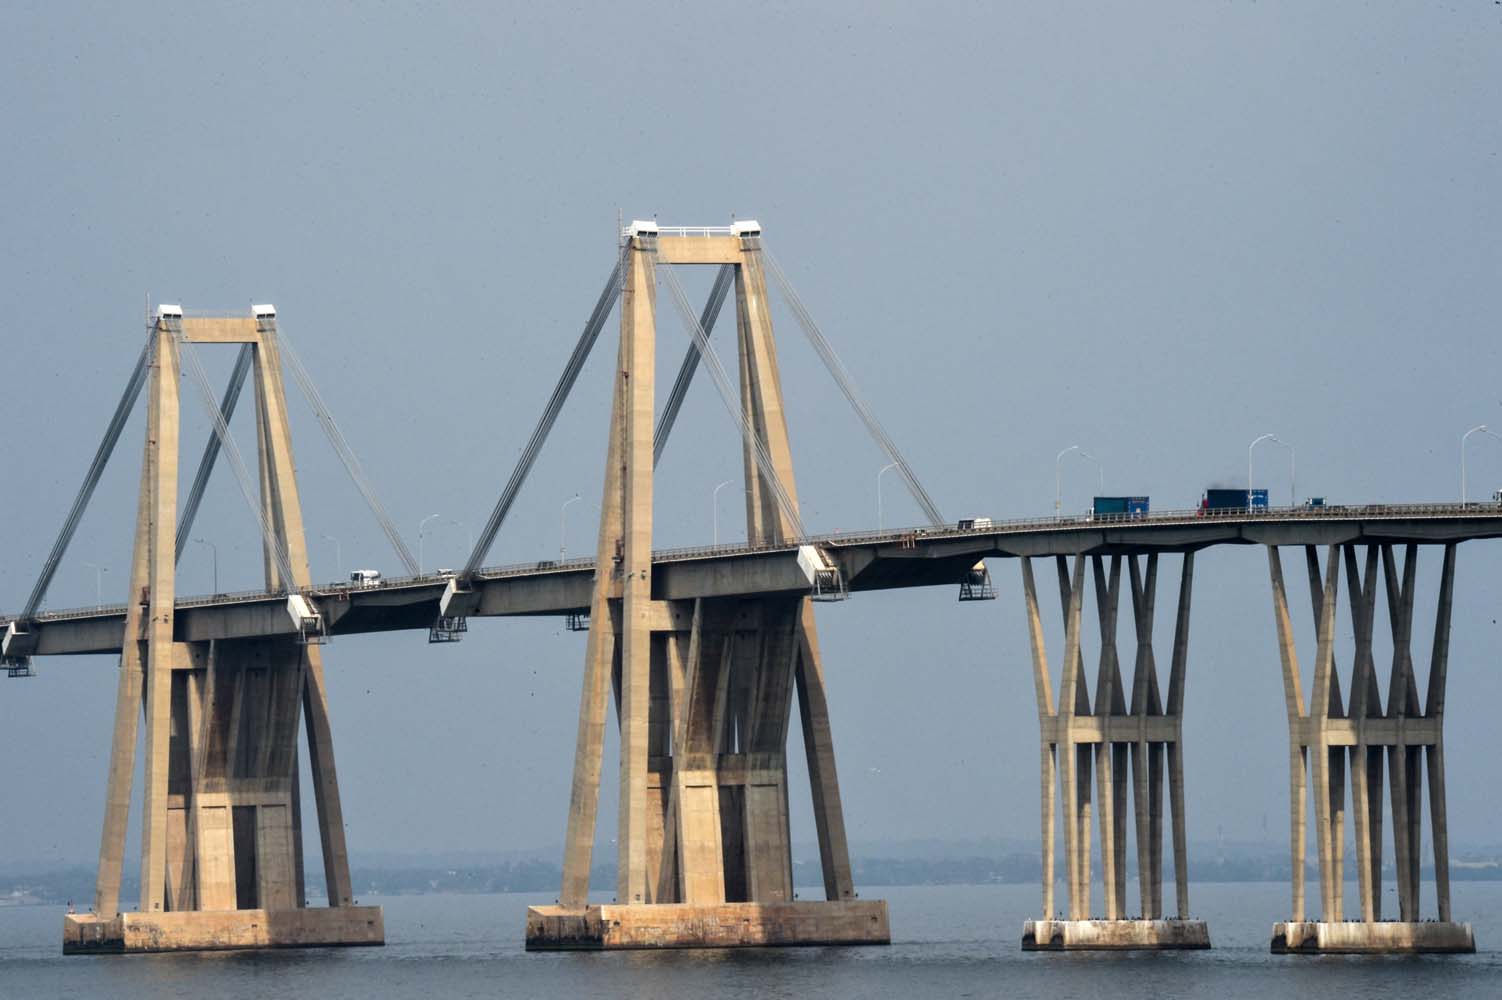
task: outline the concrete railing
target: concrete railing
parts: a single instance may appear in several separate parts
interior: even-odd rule
[[[1210,509],[1192,508],[1133,514],[1081,514],[1046,517],[991,519],[988,525],[971,528],[927,525],[871,531],[841,532],[813,535],[794,541],[768,544],[732,543],[653,550],[653,562],[675,562],[789,551],[806,544],[830,547],[905,543],[917,539],[937,539],[1110,528],[1141,528],[1176,525],[1281,523],[1352,520],[1364,521],[1450,519],[1502,520],[1502,504],[1491,502],[1454,503],[1371,504]],[[488,580],[592,570],[596,561],[591,557],[562,560],[539,560],[478,569],[477,579]],[[315,597],[337,597],[353,593],[443,585],[450,574],[425,574],[417,576],[386,578],[373,585],[339,582],[314,585],[309,592]],[[253,590],[179,598],[177,607],[199,607],[278,598],[280,594]],[[36,617],[39,622],[123,615],[125,604],[46,611]],[[0,615],[0,627],[16,618],[12,615]]]

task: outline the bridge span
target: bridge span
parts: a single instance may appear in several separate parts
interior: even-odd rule
[[[927,526],[832,533],[772,544],[736,543],[658,550],[653,553],[652,599],[669,602],[782,594],[836,597],[874,590],[967,585],[969,572],[982,560],[1045,556],[1181,554],[1219,545],[1305,546],[1442,544],[1502,536],[1502,506],[1492,503],[1416,503],[1205,511],[1197,509],[1140,514],[992,520],[984,527]],[[383,579],[368,585],[339,581],[310,587],[303,594],[318,612],[325,637],[403,630],[429,631],[442,612],[452,572]],[[481,568],[471,580],[476,596],[465,617],[574,616],[576,625],[585,625],[597,561],[592,556]],[[287,612],[285,591],[259,590],[178,598],[176,603],[175,642],[193,642],[298,635],[303,626]],[[118,654],[121,650],[127,607],[119,604],[44,611],[23,624],[27,634],[11,640],[16,655]],[[812,561],[799,555],[810,546],[838,573],[834,594],[819,594]],[[0,613],[0,632],[22,622],[19,615]]]
[[[950,585],[961,601],[996,598],[987,560],[1017,560],[1039,726],[1042,907],[1023,929],[1022,947],[1036,950],[1209,948],[1209,927],[1190,916],[1182,726],[1196,552],[1214,545],[1258,546],[1266,556],[1289,735],[1291,914],[1273,927],[1272,950],[1289,953],[1475,950],[1471,928],[1451,915],[1443,730],[1457,546],[1502,535],[1498,504],[1403,504],[948,522],[864,400],[750,220],[729,226],[671,229],[640,221],[623,230],[616,263],[554,390],[463,569],[423,576],[267,305],[244,317],[191,317],[162,305],[98,453],[24,609],[4,618],[0,658],[13,677],[30,675],[36,656],[118,654],[117,693],[94,907],[64,919],[65,953],[383,944],[382,911],[353,901],[323,657],[328,639],[416,628],[438,643],[466,638],[471,618],[562,614],[587,634],[559,901],[526,913],[531,950],[888,943],[888,907],[855,893],[815,605],[867,591]],[[796,321],[929,523],[913,529],[812,536],[801,518],[767,291],[776,284]],[[485,569],[484,561],[585,361],[618,302],[620,320],[597,549],[593,558]],[[741,436],[746,544],[653,551],[654,468],[696,370],[707,373]],[[289,370],[410,575],[371,586],[311,582],[283,380]],[[47,587],[134,403],[144,389],[148,417],[127,605],[43,612]],[[222,452],[263,535],[264,590],[179,598],[175,567],[207,480]],[[795,897],[789,824],[787,743],[795,705],[806,757],[825,899]],[[589,900],[607,724],[613,707],[620,750],[615,903]],[[186,501],[179,504],[179,385],[191,374],[214,426]],[[1303,551],[1315,628],[1313,687],[1306,695],[1282,565],[1285,550]],[[1412,647],[1420,552],[1438,551],[1441,569],[1426,691],[1418,691]],[[306,905],[298,734],[304,734],[329,906]],[[664,291],[692,341],[660,409],[655,388],[656,304]],[[121,906],[120,889],[139,728],[144,723],[140,900],[135,910]],[[1054,564],[1065,640],[1050,665],[1035,567]],[[237,345],[239,361],[217,405],[194,351],[206,344]],[[251,381],[257,446],[253,465],[243,459],[227,427],[245,381]],[[1154,634],[1161,565],[1178,570],[1164,678]],[[678,265],[717,268],[709,302],[694,314],[673,274]],[[1426,782],[1436,892],[1429,919],[1418,896]],[[736,378],[723,367],[709,339],[723,305],[735,312]],[[1343,913],[1345,823],[1354,827],[1361,915]],[[1357,653],[1344,678],[1334,655],[1342,576]],[[1383,679],[1372,654],[1378,593],[1384,594],[1395,655]],[[1391,829],[1399,913],[1383,915],[1384,829]],[[1093,589],[1099,658],[1092,684],[1083,655],[1087,589]],[[1320,903],[1306,908],[1304,873],[1312,801]],[[1127,899],[1127,827],[1135,829],[1139,899]],[[1162,898],[1165,819],[1175,863],[1172,907]],[[1092,839],[1098,838],[1103,900],[1093,900]],[[1131,622],[1126,656],[1117,649],[1123,610]],[[1060,825],[1065,871],[1054,871]]]

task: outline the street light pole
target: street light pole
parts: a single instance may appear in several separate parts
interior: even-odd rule
[[[1296,458],[1293,446],[1279,438],[1274,433],[1266,433],[1253,440],[1248,448],[1247,501],[1247,511],[1252,510],[1252,453],[1255,446],[1263,441],[1271,441],[1288,449],[1290,453],[1290,507],[1296,506]]]
[[[721,489],[732,484],[734,480],[729,480],[719,483],[712,492],[713,540],[713,544],[719,545],[718,530],[718,495]]]
[[[342,550],[340,542],[336,537],[326,534],[319,534],[322,539],[330,541],[334,544],[336,551],[336,559],[337,577],[343,579]]]
[[[559,559],[561,563],[566,557],[566,511],[568,506],[574,502],[581,500],[581,494],[577,493],[565,500],[560,507],[560,536]]]
[[[91,562],[86,562],[85,565],[94,569],[96,577],[96,607],[102,607],[102,577],[103,573],[108,572],[108,568]]]
[[[420,521],[418,534],[419,540],[419,556],[418,565],[419,575],[423,574],[424,557],[425,527],[428,522],[441,517],[439,513],[433,513],[424,518]]]
[[[876,490],[877,526],[879,531],[884,529],[884,520],[881,489],[882,479],[885,473],[896,467],[898,463],[894,462],[886,465],[880,469],[876,476]]]
[[[213,543],[202,538],[193,538],[194,542],[208,546],[211,550],[213,571],[213,593],[218,594],[219,592],[217,569],[217,546]]]
[[[1079,451],[1081,458],[1091,461],[1097,465],[1099,489],[1103,494],[1103,465],[1098,458],[1083,450],[1081,446],[1077,444],[1061,450],[1056,457],[1056,482],[1055,515],[1056,520],[1061,517],[1061,477],[1062,459],[1071,452]]]
[[[465,552],[469,552],[473,550],[473,538],[472,533],[464,522],[457,519],[449,518],[445,518],[446,522],[464,531],[466,538],[466,545]]]
[[[1472,428],[1462,435],[1460,441],[1461,502],[1465,504],[1468,500],[1466,454],[1465,447],[1466,441],[1472,434],[1483,433],[1502,442],[1502,437],[1489,430],[1488,426],[1483,424]]]

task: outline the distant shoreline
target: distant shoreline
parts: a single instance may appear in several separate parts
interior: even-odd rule
[[[373,866],[353,869],[356,896],[476,895],[556,892],[562,875],[558,865],[537,860],[494,864]],[[852,866],[856,885],[870,888],[951,885],[1038,885],[1042,875],[1038,854],[1014,853],[1001,858],[987,857],[945,859],[857,858]],[[10,875],[0,872],[0,907],[62,905],[71,902],[82,910],[93,897],[95,872],[86,865],[72,865],[49,871]],[[1190,884],[1286,883],[1291,875],[1288,860],[1271,857],[1244,857],[1191,862]],[[1452,861],[1450,875],[1453,882],[1502,882],[1502,862],[1494,860]],[[794,886],[815,894],[822,890],[822,875],[816,862],[801,861],[794,864]],[[591,889],[609,893],[615,885],[614,865],[600,865],[591,872]],[[311,871],[307,898],[315,901],[325,898],[322,884]],[[138,892],[133,875],[122,883],[122,898],[130,899]],[[1306,878],[1318,878],[1317,867],[1309,865]],[[1432,868],[1424,867],[1422,878],[1433,879]],[[1171,865],[1165,869],[1165,880],[1172,880]],[[1135,867],[1129,867],[1128,878],[1135,882]],[[1348,865],[1346,882],[1356,879]]]

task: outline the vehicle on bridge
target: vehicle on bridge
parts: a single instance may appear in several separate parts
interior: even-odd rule
[[[382,577],[380,571],[372,569],[361,569],[350,572],[350,583],[359,587],[374,587],[380,585]]]
[[[1267,489],[1231,489],[1211,488],[1206,490],[1202,496],[1200,507],[1201,512],[1245,510],[1267,510],[1269,506],[1268,493]]]
[[[1106,515],[1140,516],[1149,513],[1149,496],[1095,496],[1092,502],[1092,516],[1097,518]]]

